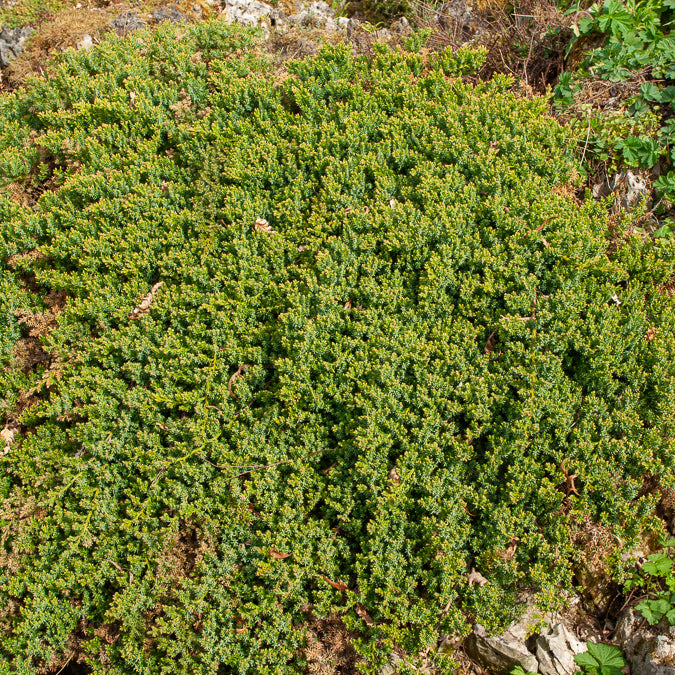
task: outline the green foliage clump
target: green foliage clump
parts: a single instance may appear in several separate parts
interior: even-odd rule
[[[637,588],[642,588],[645,592],[646,597],[637,604],[636,608],[651,625],[657,624],[664,616],[671,625],[675,625],[675,571],[673,567],[672,549],[675,545],[675,538],[666,538],[659,541],[666,550],[649,555],[638,572],[634,573],[627,581],[624,587],[624,591],[632,591]]]
[[[585,153],[593,154],[598,160],[616,162],[621,165],[651,169],[661,162],[663,166],[655,183],[658,193],[671,203],[675,203],[675,120],[675,38],[672,34],[672,26],[675,21],[675,0],[606,0],[601,4],[596,2],[584,13],[574,12],[579,18],[573,27],[576,38],[570,44],[571,49],[577,40],[593,36],[604,38],[601,46],[589,52],[577,71],[563,73],[554,91],[558,105],[572,105],[585,79],[591,76],[614,82],[622,82],[639,76],[643,81],[638,92],[627,100],[627,109],[587,116],[578,126]],[[661,227],[659,235],[672,235],[673,222]]]
[[[506,76],[473,87],[444,73],[461,71],[462,64],[379,47],[371,60],[353,57],[348,46],[327,47],[314,59],[289,64],[289,77],[275,82],[269,64],[250,50],[250,35],[216,22],[109,39],[91,52],[66,52],[53,73],[0,100],[0,173],[39,197],[34,207],[18,206],[5,193],[1,223],[3,302],[30,312],[23,281],[68,296],[57,325],[42,342],[54,361],[34,388],[39,401],[22,413],[20,433],[2,462],[0,530],[0,673],[29,673],[76,653],[97,673],[301,673],[307,616],[337,613],[360,635],[354,642],[371,673],[396,649],[436,659],[437,631],[460,634],[475,619],[494,629],[508,620],[520,588],[532,586],[544,597],[570,582],[571,529],[584,517],[600,521],[630,546],[654,508],[654,498],[641,490],[645,474],[672,485],[675,370],[673,300],[656,289],[673,275],[673,247],[666,241],[653,246],[632,235],[610,250],[602,205],[577,202],[565,187],[573,174],[563,129],[547,116],[545,100],[517,100]],[[8,368],[21,327],[11,320],[1,331],[3,365]],[[9,266],[5,256],[33,248],[40,252]],[[577,476],[573,493],[565,483],[570,470]],[[469,582],[474,567],[488,583]]]
[[[574,662],[583,669],[575,675],[621,675],[626,664],[622,651],[617,646],[600,643],[594,643],[589,641],[587,644],[587,651],[574,655]]]
[[[380,21],[393,19],[409,15],[413,3],[409,0],[361,0],[359,7],[359,12],[372,21]]]
[[[604,44],[591,52],[583,63],[584,67],[594,74],[614,82],[619,82],[626,79],[636,72],[648,69],[655,80],[675,80],[675,48],[671,34],[671,27],[675,5],[674,0],[604,0],[603,4],[595,3],[585,12],[581,13],[578,23],[573,26],[575,35],[579,37],[595,33],[605,34],[607,38]]]
[[[71,0],[19,0],[15,2],[0,2],[0,27],[5,26],[12,28],[19,27],[33,23],[65,8],[76,4]]]

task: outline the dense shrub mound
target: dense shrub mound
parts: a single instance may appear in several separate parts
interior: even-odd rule
[[[569,580],[575,528],[592,520],[609,528],[627,548],[655,509],[655,496],[642,485],[672,485],[675,349],[672,301],[663,286],[672,276],[672,244],[646,244],[632,233],[610,243],[602,206],[576,202],[565,187],[574,169],[565,153],[565,130],[546,117],[544,100],[517,100],[504,77],[472,88],[456,77],[479,61],[480,53],[429,56],[379,49],[373,61],[352,58],[347,47],[328,48],[275,81],[267,64],[248,49],[249,36],[216,23],[110,40],[89,53],[66,53],[54,74],[0,100],[0,172],[7,177],[1,203],[3,414],[17,434],[1,461],[0,672],[34,673],[73,658],[107,673],[300,673],[306,618],[337,613],[362,635],[355,645],[373,667],[395,647],[413,654],[436,645],[436,631],[460,632],[476,618],[492,628],[508,618],[518,591],[531,586],[544,602]]]

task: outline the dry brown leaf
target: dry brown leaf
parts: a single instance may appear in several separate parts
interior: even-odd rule
[[[0,437],[4,442],[4,448],[0,449],[0,457],[8,454],[14,441],[15,436],[17,429],[10,427],[7,424],[0,432]]]
[[[266,219],[258,218],[254,224],[254,230],[270,233],[274,232],[272,228]]]
[[[358,616],[365,622],[368,627],[371,627],[375,625],[375,623],[371,616],[368,613],[363,605],[359,603],[355,606],[355,610]]]
[[[499,329],[495,329],[488,338],[484,351],[485,351],[485,355],[489,357],[494,351],[498,343],[497,330]],[[494,358],[495,360],[498,359],[501,354],[501,349]]]
[[[511,560],[514,558],[520,538],[515,536],[511,541],[508,546],[504,551],[500,557],[504,560]]]
[[[14,440],[16,429],[9,427],[7,424],[0,432],[0,436],[5,442],[8,445],[12,444]]]
[[[328,473],[336,466],[337,466],[337,462],[335,462],[327,468],[321,472],[323,476],[328,475]]]
[[[341,581],[334,582],[324,575],[320,574],[316,576],[318,576],[329,584],[334,588],[342,592],[346,592],[348,589],[347,585]]]
[[[116,562],[111,560],[106,560],[106,562],[108,562],[114,566],[118,571],[122,572],[126,571],[123,567]]]
[[[280,552],[274,549],[270,549],[269,552],[271,556],[275,559],[282,560],[290,557],[291,555],[292,554]]]
[[[261,518],[261,514],[256,510],[255,506],[251,503],[249,502],[247,505],[248,510],[257,518]]]
[[[476,582],[479,586],[479,587],[483,587],[486,583],[489,583],[488,580],[473,568],[472,569],[471,573],[467,575],[467,579],[470,587]]]

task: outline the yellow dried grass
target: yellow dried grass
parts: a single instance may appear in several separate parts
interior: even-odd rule
[[[24,81],[27,76],[34,74],[43,74],[45,66],[53,55],[64,51],[70,47],[76,47],[85,35],[90,35],[94,43],[98,40],[101,32],[105,26],[112,18],[104,12],[82,8],[78,9],[68,8],[58,14],[52,19],[41,24],[28,40],[23,53],[11,62],[7,70],[8,79],[13,85],[17,85]]]

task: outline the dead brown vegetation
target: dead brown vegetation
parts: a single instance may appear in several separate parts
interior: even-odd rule
[[[470,41],[475,45],[484,45],[488,51],[486,61],[479,74],[481,79],[489,79],[494,73],[510,73],[538,92],[544,92],[548,86],[555,84],[564,66],[564,52],[571,35],[571,17],[565,17],[554,0],[518,0],[508,3],[503,0],[487,0],[471,3],[472,8],[463,0],[455,0],[446,4],[425,0],[411,0],[413,23],[419,28],[433,28],[433,33],[428,45],[433,49],[441,49],[447,46],[457,47]]]
[[[355,666],[362,661],[351,645],[351,640],[355,637],[354,633],[346,629],[342,620],[338,615],[330,615],[322,619],[313,618],[308,627],[308,642],[304,652],[307,660],[307,675],[354,675],[359,672]]]
[[[24,81],[29,75],[38,74],[44,74],[46,65],[52,56],[70,47],[75,48],[85,35],[90,35],[93,41],[97,42],[102,31],[111,18],[105,12],[93,10],[83,7],[78,9],[67,9],[59,13],[51,19],[41,24],[30,38],[23,54],[12,61],[7,70],[8,80],[15,86]]]

